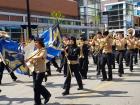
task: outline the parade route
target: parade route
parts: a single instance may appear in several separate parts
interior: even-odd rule
[[[49,101],[47,105],[140,105],[140,98],[139,100],[140,94],[140,65],[135,65],[134,67],[134,71],[132,72],[128,71],[130,70],[126,66],[124,71],[125,73],[123,77],[119,77],[117,71],[117,65],[115,70],[114,68],[113,71],[113,81],[106,81],[104,82],[100,81],[101,77],[97,78],[95,68],[96,70],[96,66],[92,64],[92,59],[90,59],[89,70],[88,75],[88,79],[84,80],[83,79],[84,86],[84,90],[77,90],[78,87],[74,77],[73,79],[72,77],[72,84],[70,92],[70,95],[64,96],[62,96],[63,89],[63,85],[65,78],[61,72],[61,74],[57,73],[55,68],[51,67],[52,69],[52,76],[48,77],[48,79],[47,83],[43,82],[43,85],[45,85],[47,89],[51,92],[52,96]],[[19,79],[15,82],[14,83],[6,71],[3,77],[2,84],[1,86],[0,84],[0,88],[2,91],[0,94],[0,105],[33,105],[34,103],[33,98],[32,77],[30,77],[22,75],[17,74],[18,78]],[[43,98],[42,101],[43,103]]]

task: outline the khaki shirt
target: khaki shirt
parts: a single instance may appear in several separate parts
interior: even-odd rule
[[[93,52],[96,51],[100,50],[101,44],[101,39],[97,38],[99,39],[93,40],[93,45],[94,45],[92,50]]]
[[[134,48],[137,49],[135,48],[140,49],[140,41],[138,40],[136,40],[135,43]]]
[[[128,50],[136,48],[135,47],[135,41],[132,37],[132,39],[127,39],[127,48]]]
[[[30,61],[34,66],[34,71],[37,73],[45,72],[46,70],[46,52],[44,48],[37,50],[32,53],[37,53]]]
[[[137,48],[140,49],[140,40],[138,40],[137,43],[138,47],[137,45]]]
[[[114,39],[110,38],[109,39],[103,38],[102,43],[103,49],[103,53],[112,53],[112,48],[113,40]]]
[[[125,39],[115,39],[116,50],[124,50],[125,48],[126,43]]]
[[[95,42],[95,47],[99,49],[100,49],[100,45],[101,39],[97,39]]]

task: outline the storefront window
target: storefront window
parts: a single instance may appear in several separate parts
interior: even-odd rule
[[[10,30],[11,39],[18,41],[20,41],[20,38],[22,34],[23,36],[23,32],[22,32],[20,27],[10,27],[11,32]]]

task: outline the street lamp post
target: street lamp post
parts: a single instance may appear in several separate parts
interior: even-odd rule
[[[27,15],[28,25],[28,34],[30,39],[32,34],[31,27],[31,21],[30,17],[31,19],[30,14],[30,7],[29,0],[26,0],[27,11]]]

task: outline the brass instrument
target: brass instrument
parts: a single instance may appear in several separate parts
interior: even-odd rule
[[[64,49],[66,61],[67,61],[68,70],[70,74],[71,78],[72,76],[72,72],[70,66],[70,60],[69,62],[67,55],[68,57],[68,52],[67,54],[66,50],[68,48]],[[68,72],[67,73],[68,75]]]
[[[84,42],[80,41],[79,43],[80,51],[80,56],[78,57],[83,58],[84,58],[83,51],[82,47],[83,47]]]
[[[127,33],[126,31],[127,35],[131,35],[134,36],[135,34],[135,29],[131,28],[129,28],[128,30],[127,28]]]
[[[31,59],[40,53],[41,53],[42,50],[40,50],[34,54],[29,58],[26,60],[25,59],[26,67],[33,72],[34,70],[34,65],[31,63],[37,62],[32,60]]]
[[[94,38],[98,44],[96,47],[96,45],[92,46],[93,48],[93,54],[94,56],[98,55],[101,51],[100,46],[101,46],[101,42],[97,42],[97,38],[96,37]]]
[[[94,46],[94,50],[93,55],[95,55],[95,56],[99,54],[100,52],[101,54],[101,52],[106,44],[107,44],[107,40],[110,38],[113,38],[112,34],[110,34],[104,39],[106,40],[98,42],[99,44],[99,46]],[[97,39],[96,38],[96,40],[97,40]]]
[[[100,52],[101,51],[99,47],[96,47],[94,46],[93,50],[94,48],[93,53],[94,57],[95,56],[99,54]]]

